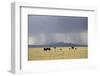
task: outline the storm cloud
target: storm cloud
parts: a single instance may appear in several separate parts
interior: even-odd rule
[[[69,43],[82,44],[87,45],[88,37],[87,39],[88,35],[88,19],[87,17],[83,17],[67,16],[49,16],[43,15],[45,16],[41,15],[29,15],[28,18],[28,31],[29,39],[28,37],[29,41],[29,45],[44,44],[48,44],[54,42],[64,42]]]

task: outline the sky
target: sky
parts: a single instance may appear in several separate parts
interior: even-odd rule
[[[50,16],[44,15],[28,15],[28,44],[31,45],[40,45],[53,43],[58,42],[71,43],[83,45],[87,45],[88,43],[88,18],[86,17],[70,16],[52,16],[48,15]]]

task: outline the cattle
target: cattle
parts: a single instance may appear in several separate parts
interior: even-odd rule
[[[74,49],[74,47],[70,47],[73,49]]]
[[[77,50],[77,48],[74,49]]]
[[[44,48],[44,51],[48,51],[49,50],[50,52],[51,48]]]
[[[77,50],[78,49],[72,46],[73,47],[69,48],[69,50],[71,49],[75,50],[73,49]]]

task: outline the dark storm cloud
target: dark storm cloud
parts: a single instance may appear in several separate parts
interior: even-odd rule
[[[87,24],[88,22],[87,17],[77,17],[65,16],[67,17],[63,16],[40,16],[36,15],[38,16],[34,15],[33,16],[31,15],[28,16],[28,22],[29,20],[28,24],[29,26],[28,30],[29,28],[29,33],[31,33],[31,34],[44,32],[49,33],[63,33],[67,32],[65,33],[76,32],[82,32],[87,31],[87,27],[88,29]]]
[[[28,18],[28,28],[29,40],[29,44],[35,45],[36,44],[46,44],[54,42],[64,42],[69,43],[82,44],[87,45],[88,39],[87,41],[88,37],[88,32],[87,34],[88,28],[88,18],[86,17],[82,17],[66,16],[47,16],[33,15],[29,15]]]

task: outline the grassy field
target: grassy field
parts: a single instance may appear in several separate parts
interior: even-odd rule
[[[42,48],[28,48],[28,59],[29,61],[36,60],[46,60],[59,59],[75,59],[84,58],[88,58],[88,48],[86,47],[76,47],[73,49],[70,47],[56,47],[56,49],[54,48],[49,49],[51,50],[44,51],[44,49]]]

